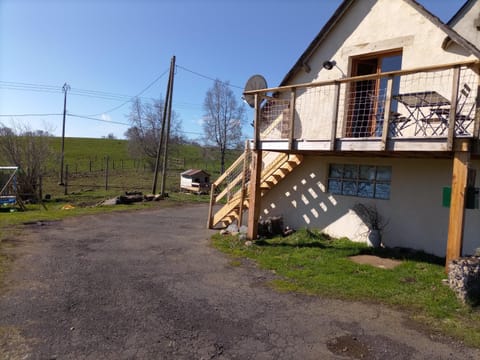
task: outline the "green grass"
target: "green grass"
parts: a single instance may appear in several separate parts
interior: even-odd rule
[[[71,138],[65,138],[65,166],[68,166],[68,193],[83,193],[87,191],[97,192],[105,188],[105,158],[109,157],[109,167],[108,188],[120,193],[136,190],[146,193],[152,191],[153,173],[145,161],[132,159],[128,153],[128,140],[106,139]],[[220,174],[220,155],[217,149],[189,144],[172,144],[169,148],[169,158],[172,159],[167,174],[165,188],[167,192],[171,193],[179,190],[180,178],[180,172],[192,168],[197,168],[205,170],[211,174],[211,180],[216,179]],[[53,137],[49,139],[53,154],[46,167],[46,174],[43,179],[43,194],[49,194],[54,197],[63,197],[64,188],[59,186],[59,173],[61,138]],[[226,156],[226,166],[230,165],[242,152],[237,150],[228,150]],[[161,175],[156,185],[159,190]]]
[[[122,159],[125,168],[133,168],[134,163],[131,157],[128,153],[128,140],[112,139],[70,138],[65,138],[65,164],[69,164],[70,172],[77,170],[82,171],[88,170],[91,162],[94,170],[101,169],[104,163],[106,155],[110,160],[110,166],[111,168],[114,160],[118,170],[121,166]],[[218,150],[210,147],[206,147],[190,144],[169,144],[169,157],[173,160],[171,165],[183,170],[191,168],[199,168],[211,173],[214,178],[220,174],[220,155]],[[54,155],[48,165],[49,169],[58,167],[58,161],[61,149],[61,138],[53,137],[50,140],[50,145]],[[237,150],[227,150],[226,157],[226,164],[227,166],[237,159],[241,152]],[[143,170],[143,163],[140,164],[135,164]]]
[[[65,164],[69,164],[69,171],[67,195],[63,186],[58,185],[58,160],[61,144],[61,138],[49,138],[51,148],[55,154],[47,166],[47,175],[43,179],[43,195],[49,194],[52,200],[45,202],[47,210],[39,205],[29,205],[26,212],[7,213],[0,210],[0,241],[9,226],[35,221],[59,220],[66,217],[110,211],[117,211],[148,208],[159,203],[143,203],[131,205],[120,205],[109,207],[95,207],[100,201],[121,195],[128,191],[140,191],[144,193],[151,193],[154,173],[138,161],[129,158],[127,149],[129,143],[125,140],[109,139],[65,138]],[[218,152],[213,149],[189,144],[171,144],[169,153],[172,158],[181,159],[181,166],[206,169],[212,173],[213,180],[219,172],[220,165]],[[165,189],[169,196],[168,200],[159,202],[164,205],[181,202],[208,202],[210,197],[179,193],[179,173],[186,169],[182,168],[168,169]],[[105,174],[103,170],[104,160],[107,155],[111,161],[108,182],[108,190],[105,190]],[[240,151],[227,151],[227,165],[234,161],[239,155]],[[68,211],[61,208],[68,203],[76,208]],[[157,182],[157,194],[161,184],[161,175]]]
[[[43,205],[37,204],[30,204],[26,206],[26,211],[22,211],[18,208],[13,208],[13,212],[8,211],[11,208],[0,208],[0,242],[5,233],[13,226],[40,221],[51,221],[60,220],[68,217],[84,215],[91,215],[100,213],[122,211],[133,211],[158,207],[162,207],[177,206],[183,203],[194,203],[201,202],[206,203],[210,200],[208,195],[199,195],[180,193],[169,193],[166,199],[158,201],[141,202],[125,205],[103,206],[96,206],[103,200],[115,197],[119,193],[115,190],[103,191],[79,193],[57,198],[53,201],[45,201]],[[72,205],[72,209],[65,209],[66,205]]]
[[[408,312],[412,318],[446,334],[459,339],[472,346],[480,347],[480,310],[461,305],[450,288],[442,283],[442,279],[446,278],[442,259],[420,254],[369,248],[362,244],[352,242],[347,239],[331,239],[318,233],[307,231],[300,231],[289,237],[258,241],[251,247],[247,247],[235,237],[215,235],[213,241],[217,248],[236,257],[245,257],[253,259],[263,268],[273,271],[280,276],[270,284],[280,291],[291,291],[346,300],[359,301],[388,305]],[[361,254],[369,254],[400,259],[403,263],[394,269],[388,270],[355,263],[348,257]]]

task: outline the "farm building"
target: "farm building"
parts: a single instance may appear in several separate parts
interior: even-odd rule
[[[478,190],[480,178],[475,176],[480,169],[479,114],[477,110],[480,61],[479,0],[469,0],[446,25],[414,0],[344,0],[330,19],[276,88],[254,90],[247,93],[255,99],[254,136],[242,157],[228,172],[236,172],[240,167],[247,169],[249,182],[242,186],[229,183],[228,188],[234,190],[226,204],[216,212],[210,211],[209,226],[226,225],[233,221],[244,221],[243,213],[247,214],[248,237],[256,239],[259,217],[281,216],[290,227],[319,229],[335,237],[345,236],[355,241],[369,242],[368,235],[374,229],[358,211],[360,204],[375,209],[387,225],[380,229],[383,243],[390,247],[408,247],[451,259],[474,253],[480,245],[480,211],[478,207]],[[216,181],[212,187],[223,187]],[[212,205],[221,199],[213,198]]]
[[[181,176],[180,183],[181,190],[184,191],[196,193],[200,194],[205,192],[205,194],[209,192],[210,184],[210,174],[202,170],[196,169],[190,169],[183,172],[179,175]]]

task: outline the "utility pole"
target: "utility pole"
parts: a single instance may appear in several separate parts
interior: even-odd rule
[[[159,167],[161,151],[163,144],[164,138],[165,128],[167,117],[170,119],[171,105],[171,96],[173,88],[173,82],[175,67],[175,56],[173,56],[171,60],[170,68],[169,81],[168,79],[167,89],[163,112],[162,122],[159,142],[157,150],[157,154],[155,166],[154,177],[152,189],[152,194],[155,194],[157,185]],[[164,180],[162,180],[162,186],[161,195],[164,195],[164,188],[163,184]],[[168,144],[168,136],[169,128],[168,126],[166,144]],[[164,157],[164,164],[165,164],[166,160],[166,154]],[[165,173],[165,165],[163,166],[163,173]],[[168,125],[170,122],[168,120]],[[162,175],[162,179],[164,178]]]
[[[166,177],[168,158],[168,148],[170,128],[171,116],[172,103],[173,91],[174,78],[175,64],[175,56],[173,56],[172,59],[170,73],[170,77],[171,81],[170,82],[168,102],[167,100],[166,105],[168,107],[167,122],[166,127],[165,142],[162,173],[161,191],[161,195],[164,196],[165,194],[165,187]]]
[[[66,83],[65,83],[62,88],[62,89],[64,93],[64,100],[63,121],[62,130],[61,151],[61,161],[60,178],[59,185],[63,186],[64,184],[64,148],[65,132],[66,110],[67,93],[70,89],[70,86]]]

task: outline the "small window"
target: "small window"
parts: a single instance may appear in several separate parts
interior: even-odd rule
[[[385,199],[390,199],[391,166],[358,165],[346,164],[331,164],[329,170],[328,187],[328,191],[333,194],[368,198]]]

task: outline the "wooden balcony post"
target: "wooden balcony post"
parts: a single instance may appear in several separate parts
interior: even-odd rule
[[[470,159],[470,151],[457,151],[454,153],[451,194],[448,234],[446,254],[446,272],[448,272],[448,265],[450,261],[461,256],[463,241],[463,234],[465,210],[465,194],[467,185],[468,173],[468,166]]]
[[[459,90],[460,68],[457,66],[453,68],[452,86],[451,103],[449,118],[449,125],[447,137],[447,150],[452,152],[455,135],[455,130],[457,107],[457,102]]]
[[[241,189],[241,190],[238,219],[238,227],[242,226],[243,219],[244,203],[245,200],[246,190],[247,175],[249,164],[249,154],[250,150],[248,146],[248,141],[247,139],[245,146],[245,154],[244,159],[242,176]]]
[[[253,150],[257,150],[258,148],[258,144],[260,140],[260,130],[261,110],[260,106],[261,102],[261,98],[260,94],[256,93],[255,92],[254,99],[255,106],[254,121],[254,133],[253,146]]]
[[[384,107],[382,134],[382,145],[381,150],[386,150],[387,146],[387,141],[389,136],[389,132],[391,120],[391,107],[392,101],[393,83],[394,77],[389,75],[387,82],[386,95]]]
[[[210,201],[209,206],[208,217],[207,228],[210,229],[213,227],[213,208],[215,204],[215,194],[216,188],[215,184],[213,184],[211,185],[210,194]]]
[[[477,76],[477,94],[475,106],[474,119],[474,128],[473,132],[474,138],[476,138],[480,137],[480,64],[476,64],[476,65],[471,67],[472,71],[474,71]]]
[[[341,83],[337,82],[336,82],[334,86],[333,110],[332,119],[332,124],[330,140],[330,151],[336,150],[335,149],[335,145],[337,129],[338,117],[339,103],[340,91]]]
[[[288,146],[289,150],[293,150],[293,144],[295,133],[295,113],[296,101],[296,89],[294,86],[292,89],[291,87],[290,102],[290,108],[289,127],[289,131]]]
[[[260,186],[262,167],[262,150],[254,150],[252,153],[252,169],[250,179],[249,204],[248,221],[248,225],[247,238],[251,240],[256,240],[258,232],[258,222],[260,213],[261,199],[261,191]]]

